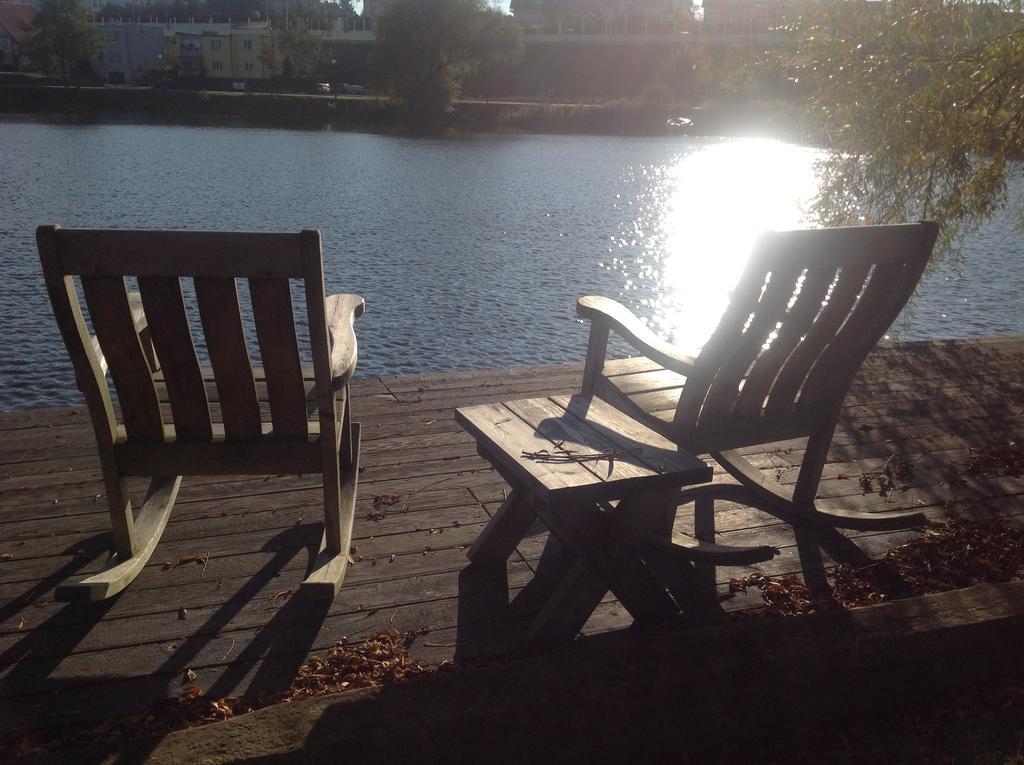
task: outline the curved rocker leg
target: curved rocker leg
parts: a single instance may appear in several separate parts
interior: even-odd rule
[[[748,565],[772,559],[779,552],[775,547],[764,545],[747,547],[716,544],[673,532],[669,539],[659,535],[649,535],[643,545],[648,552],[662,558],[689,563],[720,565]],[[716,499],[729,499],[742,501],[749,498],[749,493],[741,487],[732,485],[717,485],[713,484],[683,491],[678,495],[677,504],[686,504],[690,502],[708,501],[712,502]]]
[[[783,487],[768,483],[763,474],[735,451],[729,450],[711,454],[732,475],[736,478],[749,493],[765,504],[766,509],[789,515],[810,522],[837,528],[860,530],[893,530],[906,529],[924,525],[927,521],[925,515],[918,510],[871,513],[854,511],[820,509],[812,503],[802,504],[795,501],[792,492]]]
[[[342,466],[336,521],[340,540],[336,546],[330,543],[330,521],[325,520],[325,529],[312,570],[300,586],[303,591],[310,591],[317,596],[333,598],[341,586],[345,576],[349,559],[353,525],[359,463],[360,423],[351,423],[351,462]],[[347,446],[343,442],[342,450]]]
[[[150,558],[161,537],[177,495],[182,476],[153,477],[135,524],[136,543],[134,555],[126,559],[115,553],[102,571],[79,582],[62,584],[56,588],[55,599],[59,601],[101,601],[116,595],[135,579]]]

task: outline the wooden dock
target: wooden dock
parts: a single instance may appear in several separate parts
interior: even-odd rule
[[[363,446],[353,559],[344,587],[331,604],[315,604],[295,596],[319,536],[321,505],[317,477],[186,479],[164,537],[148,567],[123,595],[93,608],[52,602],[56,584],[99,569],[109,543],[107,510],[85,406],[0,413],[0,733],[79,722],[135,711],[196,685],[211,697],[231,696],[286,685],[306,659],[345,638],[354,641],[390,627],[420,632],[410,652],[422,661],[466,660],[518,651],[526,625],[544,594],[545,572],[559,570],[559,559],[540,528],[522,543],[506,567],[470,567],[464,552],[502,500],[507,487],[452,419],[455,406],[573,392],[580,382],[580,365],[356,380],[353,385],[355,418],[362,422]],[[961,475],[973,449],[1024,440],[1024,337],[892,345],[872,353],[847,398],[819,494],[842,507],[875,511],[919,507],[938,520],[951,510],[972,516],[1021,514],[1024,477]],[[793,527],[761,511],[725,506],[716,514],[717,541],[726,544],[772,544],[782,553],[758,569],[770,574],[799,573],[811,587],[822,585],[833,562],[874,558],[919,532],[835,532]],[[716,602],[731,578],[751,573],[747,568],[697,571],[696,583],[712,613],[760,607],[757,593]],[[786,442],[755,453],[754,460],[773,480],[792,481],[800,461],[802,444]],[[860,476],[878,470],[896,453],[910,468],[891,493],[864,492]],[[587,623],[584,635],[625,629],[631,621],[619,604],[607,598]],[[693,515],[684,507],[677,518],[677,531],[693,532]],[[643,367],[620,362],[642,387]]]

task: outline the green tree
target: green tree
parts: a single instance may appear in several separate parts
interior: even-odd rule
[[[102,33],[89,22],[88,15],[76,0],[45,0],[33,19],[33,32],[29,53],[31,59],[45,74],[58,75],[65,82],[83,66],[96,57],[103,50]]]
[[[281,70],[286,77],[307,77],[312,76],[320,59],[320,37],[301,22],[297,22],[284,32],[275,33],[274,44],[275,54],[280,62]]]
[[[1012,179],[1021,177],[1024,154],[1024,19],[1019,6],[988,2],[893,0],[885,3],[835,3],[806,11],[792,26],[796,45],[786,58],[793,80],[798,80],[810,95],[810,127],[829,149],[816,210],[823,222],[833,224],[863,221],[888,222],[929,218],[945,223],[944,244],[985,222],[996,210],[1012,204],[1024,227],[1024,199],[1012,199],[1008,192]]]
[[[381,86],[404,103],[411,118],[419,124],[433,124],[441,119],[458,93],[464,79],[481,68],[514,62],[522,55],[520,28],[509,16],[488,7],[483,0],[394,0],[374,22],[378,44],[374,60]]]

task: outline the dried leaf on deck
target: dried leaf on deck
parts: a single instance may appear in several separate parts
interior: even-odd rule
[[[977,449],[971,449],[971,456],[964,472],[970,475],[979,476],[994,476],[998,477],[1009,476],[1015,477],[1024,475],[1024,452],[1013,442]]]
[[[401,501],[402,496],[398,494],[381,494],[373,496],[373,503],[374,509],[378,510],[383,507],[396,504]]]

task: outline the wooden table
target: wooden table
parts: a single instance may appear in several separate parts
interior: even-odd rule
[[[651,623],[674,617],[680,608],[648,569],[640,554],[641,543],[652,535],[669,539],[680,487],[712,480],[709,465],[680,450],[671,442],[597,398],[558,396],[457,408],[456,421],[476,438],[478,450],[512,486],[512,491],[470,549],[467,556],[475,563],[506,561],[538,517],[557,539],[578,556],[527,631],[531,640],[548,642],[574,638],[609,588],[638,623]]]

